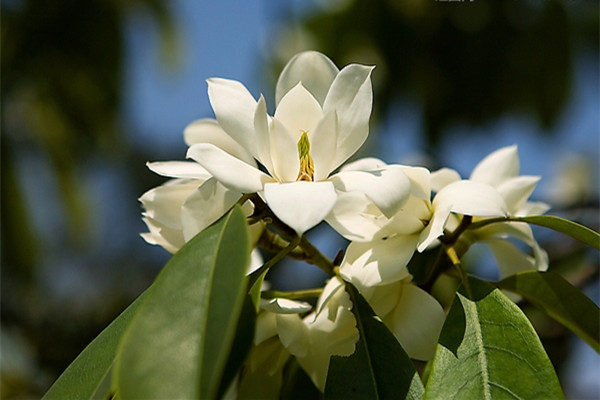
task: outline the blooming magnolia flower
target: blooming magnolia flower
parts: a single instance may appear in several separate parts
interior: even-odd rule
[[[435,242],[436,238],[442,235],[451,213],[466,215],[488,217],[503,216],[507,215],[507,207],[502,197],[495,188],[485,183],[465,180],[456,180],[439,191],[431,202],[431,174],[427,169],[420,167],[397,166],[409,179],[411,190],[408,197],[398,211],[393,216],[387,216],[377,209],[368,198],[359,194],[343,194],[328,221],[340,234],[352,241],[371,242],[391,239],[395,244],[386,244],[390,249],[399,248],[402,259],[410,260],[415,247],[421,252]],[[359,160],[344,167],[342,171],[364,168],[381,167],[386,164],[375,158],[368,158]]]
[[[261,305],[263,309],[257,321],[257,328],[255,337],[262,341],[276,334],[286,350],[294,356],[318,389],[324,391],[331,355],[349,356],[354,353],[355,344],[358,339],[358,332],[355,319],[351,310],[352,304],[348,294],[344,289],[344,284],[339,278],[334,277],[326,284],[314,310],[303,318],[298,314],[311,310],[310,304],[282,299],[275,299]]]
[[[474,169],[470,176],[469,181],[493,186],[502,198],[506,206],[507,215],[519,217],[544,214],[549,208],[546,203],[527,201],[541,178],[537,176],[519,175],[520,165],[517,146],[513,145],[499,149],[485,157]],[[538,244],[529,225],[521,222],[502,222],[493,224],[474,230],[470,230],[461,235],[461,239],[470,243],[476,242],[482,242],[488,245],[492,251],[498,263],[502,278],[524,270],[536,269],[541,270],[546,270],[548,266],[547,254]],[[447,188],[460,180],[460,176],[456,171],[446,168],[432,174],[432,184],[438,192],[438,196]],[[524,254],[513,244],[506,240],[510,236],[523,242],[533,250],[533,257]],[[473,219],[477,221],[482,219]]]
[[[195,162],[182,161],[148,163],[149,169],[160,175],[172,178],[164,184],[146,192],[139,199],[144,208],[143,219],[150,231],[140,235],[149,243],[162,246],[169,252],[174,253],[198,233],[220,218],[241,198],[242,194],[222,185],[207,171]],[[242,148],[236,147],[235,143],[227,142],[227,136],[214,120],[205,119],[192,122],[184,131],[184,140],[189,146],[200,141],[217,143],[242,157],[246,154]],[[251,226],[250,231],[255,242],[259,237],[265,224],[259,223]],[[253,210],[252,204],[247,201],[242,207],[248,216]],[[261,263],[254,257],[253,265]]]
[[[240,193],[260,193],[276,216],[300,234],[322,221],[335,206],[339,192],[363,192],[384,215],[393,216],[405,199],[410,189],[408,180],[397,166],[383,166],[377,169],[348,171],[331,175],[333,171],[357,151],[367,137],[372,98],[370,75],[373,68],[355,64],[348,65],[340,71],[326,56],[316,52],[305,52],[294,57],[283,70],[276,87],[276,110],[273,116],[267,114],[266,103],[262,95],[257,102],[241,83],[229,79],[213,78],[208,80],[208,93],[218,124],[228,137],[221,142],[205,141],[192,145],[188,151],[188,157],[194,160],[226,187]],[[236,143],[237,153],[223,145]],[[259,169],[254,159],[258,160],[267,173]],[[177,173],[188,174],[187,170],[183,168]]]

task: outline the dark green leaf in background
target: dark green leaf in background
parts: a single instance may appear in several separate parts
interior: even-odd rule
[[[215,224],[200,233],[175,254],[158,276],[124,335],[119,348],[113,377],[118,396],[125,399],[214,398],[232,345],[246,287],[245,273],[249,260],[249,245],[247,228],[244,215],[237,205],[232,211]]]
[[[335,356],[331,358],[325,390],[325,399],[421,399],[423,394],[423,386],[412,362],[393,335],[375,314],[369,305],[353,285],[346,283],[346,288],[353,302],[353,310],[360,336],[354,354],[348,357]]]
[[[559,275],[551,272],[526,271],[509,277],[497,283],[498,287],[518,294],[572,331],[588,343],[596,352],[600,352],[600,310],[597,305],[582,292]]]
[[[499,290],[487,283],[476,279],[469,279],[469,295],[465,295],[464,287],[454,300],[450,315],[459,316],[464,314],[465,328],[461,338],[461,330],[455,328],[456,318],[449,318],[443,327],[425,391],[424,399],[494,399],[499,398],[522,399],[560,399],[564,398],[556,373],[537,335],[527,318],[518,307]],[[451,348],[446,347],[448,343],[452,344]],[[455,310],[462,307],[462,312]]]

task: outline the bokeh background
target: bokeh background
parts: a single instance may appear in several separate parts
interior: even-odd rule
[[[262,92],[271,106],[274,102],[274,83],[283,65],[294,53],[309,49],[321,50],[341,66],[354,62],[378,65],[373,76],[375,98],[370,137],[358,156],[377,156],[388,162],[455,168],[465,177],[486,154],[504,145],[519,144],[522,174],[544,176],[533,198],[553,204],[552,214],[568,217],[598,230],[599,79],[598,2],[582,0],[409,1],[387,0],[238,1],[146,0],[3,0],[1,4],[1,245],[1,396],[5,399],[38,398],[76,356],[132,299],[147,287],[170,255],[164,250],[146,244],[138,235],[145,230],[137,197],[165,180],[146,170],[145,161],[184,159],[186,147],[182,137],[183,128],[194,119],[213,116],[206,92],[205,78],[216,76],[241,80],[257,98]],[[539,331],[570,399],[599,398],[600,356],[556,324],[523,305]],[[562,273],[598,303],[598,255],[563,236],[539,230],[539,238],[550,253],[551,269]],[[285,288],[293,275],[295,284],[306,285],[323,278],[304,265],[288,264],[272,279]],[[310,233],[323,251],[333,258],[338,246],[326,226]],[[484,266],[490,259],[474,250],[471,262]]]

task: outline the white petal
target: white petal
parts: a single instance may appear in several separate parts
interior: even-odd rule
[[[519,272],[531,270],[536,270],[536,263],[534,258],[525,254],[514,245],[507,240],[488,238],[482,242],[486,243],[491,249],[498,264],[500,272],[500,280]]]
[[[165,226],[175,229],[181,229],[181,207],[189,196],[191,196],[202,182],[198,181],[171,180],[164,184],[148,191],[142,195],[139,199],[145,209],[145,215]]]
[[[362,158],[352,162],[345,164],[341,169],[341,171],[364,171],[375,170],[380,169],[388,165],[381,160],[377,158],[371,157],[365,157],[367,158]]]
[[[279,337],[282,343],[290,353],[298,357],[301,357],[306,355],[309,349],[309,342],[308,329],[298,314],[276,314],[277,328]]]
[[[431,194],[431,174],[429,170],[423,167],[419,167],[401,166],[402,170],[408,178],[410,182],[411,186],[411,195],[417,198],[429,201]]]
[[[204,168],[196,162],[180,161],[170,161],[166,162],[149,162],[145,165],[152,171],[162,176],[177,178],[188,178],[192,179],[205,180],[211,177],[211,174]]]
[[[298,176],[300,167],[300,163],[297,143],[298,141],[286,128],[278,119],[274,118],[271,120],[270,133],[270,152],[273,171],[272,169],[273,176],[282,182],[295,182]]]
[[[358,150],[367,138],[369,129],[369,121],[372,105],[372,89],[370,76],[374,67],[369,67],[355,64],[351,64],[342,69],[333,82],[326,97],[323,107],[325,114],[336,109],[338,120],[338,150],[333,164],[333,168],[337,167]]]
[[[213,177],[205,182],[187,198],[181,209],[181,215],[183,232],[186,242],[224,215],[240,198],[243,194],[238,191],[232,190],[225,187]]]
[[[296,55],[289,61],[280,74],[276,87],[276,102],[278,105],[284,95],[300,82],[315,98],[322,105],[330,86],[339,71],[333,62],[326,56],[316,51],[306,51]]]
[[[220,126],[238,143],[255,157],[257,157],[257,151],[254,132],[254,114],[257,102],[243,85],[237,81],[219,78],[212,78],[208,80],[208,93],[210,101]]]
[[[272,299],[266,300],[261,300],[260,307],[265,310],[278,314],[300,314],[309,311],[313,308],[309,303],[296,301],[282,298],[276,298]]]
[[[445,225],[451,213],[451,204],[443,204],[438,206],[433,214],[431,219],[426,227],[421,233],[417,250],[421,252],[425,251],[438,237],[442,236]]]
[[[445,208],[449,205],[452,212],[466,215],[487,217],[502,216],[506,216],[508,211],[504,200],[498,191],[488,184],[466,180],[451,183],[437,193],[432,203],[434,210],[441,208]]]
[[[457,171],[447,168],[443,168],[438,170],[431,173],[431,189],[436,192],[438,192],[443,188],[448,185],[454,182],[462,180]]]
[[[352,242],[347,249],[343,264],[340,268],[340,272],[345,279],[354,283],[358,283],[363,287],[369,287],[389,284],[411,276],[406,267],[412,256],[416,248],[419,235],[398,235],[385,240],[379,240],[375,242],[366,243]]]
[[[335,156],[337,143],[337,117],[335,111],[327,114],[319,123],[315,129],[313,134],[309,135],[310,145],[310,154],[314,163],[314,180],[317,181],[325,180],[329,175],[332,170],[332,162]]]
[[[246,271],[246,275],[249,275],[259,269],[264,263],[263,257],[262,256],[260,252],[257,248],[254,248],[251,253],[250,256],[250,263],[247,270]]]
[[[254,159],[250,153],[223,130],[216,120],[212,119],[201,119],[193,122],[186,127],[184,131],[184,138],[187,145],[190,146],[197,143],[210,143],[220,148],[235,157],[251,165],[255,165]]]
[[[154,245],[159,245],[169,252],[174,253],[178,251],[185,243],[181,230],[170,228],[147,216],[142,218],[143,221],[149,229],[149,232],[141,233],[141,237],[148,243]]]
[[[293,88],[282,98],[275,111],[274,117],[281,122],[295,139],[296,144],[304,131],[309,132],[313,132],[323,115],[323,111],[320,105],[312,95],[300,83]]]
[[[256,138],[258,159],[272,175],[273,173],[273,166],[270,152],[269,123],[269,117],[267,113],[265,98],[261,95],[257,104],[254,116],[254,126]]]
[[[260,312],[257,316],[256,321],[256,325],[254,337],[254,344],[257,345],[270,338],[277,335],[277,329],[276,314],[269,312]]]
[[[342,171],[334,175],[330,179],[338,190],[347,192],[358,191],[366,194],[387,217],[391,217],[397,212],[407,199],[411,191],[411,186],[409,180],[404,173],[401,167],[396,165],[390,165],[382,169],[370,171]]]
[[[267,203],[276,216],[293,229],[300,235],[321,222],[334,206],[337,197],[334,186],[331,182],[313,182],[300,181],[289,183],[269,183],[264,186],[264,195]]]
[[[514,178],[508,179],[497,186],[496,188],[506,202],[509,212],[513,215],[517,212],[530,196],[540,179],[540,176],[519,176]]]
[[[254,193],[262,190],[265,183],[274,181],[273,179],[259,170],[232,156],[214,145],[201,143],[191,146],[188,150],[187,157],[192,158],[205,168],[218,180],[224,185],[229,188],[244,193]]]
[[[426,292],[415,285],[411,284],[404,284],[402,290],[400,300],[392,315],[388,316],[384,321],[392,331],[410,358],[426,361],[433,357],[437,342],[445,319],[445,315],[442,307],[433,297]]]
[[[486,183],[492,186],[496,186],[507,179],[515,177],[519,174],[520,164],[516,145],[512,145],[495,151],[487,156],[475,167],[470,176],[470,180]]]
[[[340,234],[349,240],[366,241],[370,241],[381,229],[383,225],[387,222],[387,218],[375,207],[368,208],[373,204],[364,193],[356,192],[350,192],[346,193],[340,193],[332,210],[325,220],[330,225]]]

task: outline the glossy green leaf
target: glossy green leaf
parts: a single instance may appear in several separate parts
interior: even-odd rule
[[[222,398],[242,366],[252,346],[253,342],[257,315],[253,299],[250,292],[245,298],[236,329],[230,353],[223,374],[219,387],[217,398]]]
[[[516,293],[574,332],[598,352],[600,352],[600,308],[580,290],[572,285],[561,276],[551,272],[526,271],[509,277],[497,283],[497,287]]]
[[[357,321],[360,337],[356,345],[355,353],[348,357],[335,356],[331,358],[325,390],[325,399],[421,399],[424,391],[423,386],[411,360],[393,335],[375,314],[367,302],[352,284],[347,283],[346,288],[353,302],[353,312]]]
[[[425,399],[560,399],[564,398],[556,373],[537,335],[527,318],[518,307],[499,290],[487,283],[476,279],[469,279],[469,290],[462,289],[456,296],[441,333],[439,342],[425,390]]]
[[[44,396],[42,400],[59,399],[87,399],[108,398],[110,394],[110,374],[114,361],[119,341],[123,333],[129,324],[142,300],[145,293],[140,296],[107,327],[89,344],[60,376]]]
[[[600,234],[589,228],[572,221],[560,217],[547,215],[542,215],[538,216],[520,217],[517,220],[546,227],[565,234],[600,251]]]
[[[589,228],[572,221],[557,216],[543,215],[536,216],[520,217],[498,218],[492,218],[479,221],[470,225],[468,229],[476,229],[490,224],[509,221],[518,222],[524,222],[549,228],[567,235],[600,251],[600,234]]]
[[[122,339],[115,366],[114,381],[118,396],[125,399],[214,398],[231,348],[246,289],[245,273],[249,260],[249,247],[247,227],[242,211],[238,206],[216,223],[199,234],[178,251],[159,274]]]

